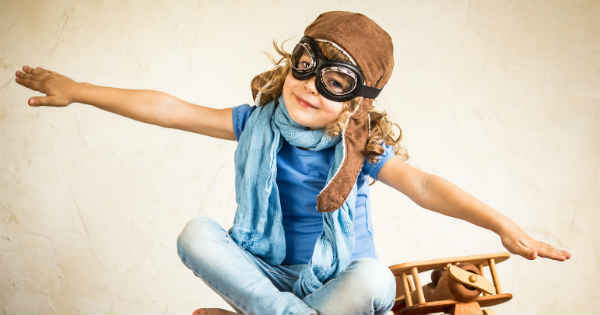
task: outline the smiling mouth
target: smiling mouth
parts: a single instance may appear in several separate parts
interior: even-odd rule
[[[318,109],[318,108],[309,103],[305,101],[301,98],[297,96],[295,96],[299,104],[300,104],[305,107],[316,109]]]

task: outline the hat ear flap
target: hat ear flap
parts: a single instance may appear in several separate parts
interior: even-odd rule
[[[319,194],[317,198],[317,209],[321,212],[327,212],[334,211],[340,208],[350,194],[353,187],[362,168],[365,157],[365,151],[369,130],[369,125],[368,111],[372,105],[373,99],[363,98],[354,113],[349,117],[346,125],[342,131],[342,141],[344,141],[344,158],[340,167],[334,176]]]

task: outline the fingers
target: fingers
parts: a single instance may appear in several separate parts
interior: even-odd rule
[[[50,74],[50,72],[40,67],[34,69],[28,66],[22,66],[23,71],[16,71],[15,75],[16,75],[15,81],[20,84],[26,87],[42,92],[41,81],[45,78]]]
[[[538,242],[540,256],[543,257],[552,259],[562,261],[569,259],[572,255],[570,253],[564,250],[561,250],[557,249],[550,245],[544,242]]]
[[[41,67],[32,68],[27,65],[24,65],[22,68],[23,72],[31,74],[38,74],[43,73],[48,71],[50,71]]]
[[[21,75],[21,77],[28,78],[42,78],[51,73],[51,71],[49,71],[43,68],[39,67],[37,67],[34,69],[28,66],[23,66],[23,71],[17,71],[16,73],[17,75]]]
[[[533,260],[538,256],[555,260],[562,261],[570,259],[571,255],[569,252],[555,248],[547,243],[528,238],[524,239],[517,240],[517,244],[521,251],[516,253],[528,259]]]
[[[33,88],[34,82],[30,77],[18,72],[17,71],[15,81],[20,84],[30,88]]]
[[[31,71],[34,75],[39,74],[48,74],[52,72],[48,70],[41,67],[37,67]]]
[[[534,260],[538,257],[536,256],[562,261],[570,259],[571,255],[568,251],[558,249],[545,242],[536,240],[524,234],[523,234],[514,238],[510,237],[503,239],[503,242],[507,248],[512,252],[530,260]]]
[[[34,75],[30,72],[25,72],[17,71],[15,74],[17,79],[26,80],[30,80],[34,79]]]
[[[28,100],[28,104],[31,106],[40,106],[44,105],[45,102],[44,97],[38,96],[40,97],[32,97]]]
[[[35,96],[37,97],[32,97],[28,100],[28,104],[31,106],[66,106],[65,101],[55,96]]]
[[[16,71],[16,77],[21,78],[28,78],[32,76],[30,73],[26,72]]]
[[[35,90],[40,91],[40,87],[38,78],[36,78],[29,74],[17,71],[15,81],[20,84],[24,86]]]

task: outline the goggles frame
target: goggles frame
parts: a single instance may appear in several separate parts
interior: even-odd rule
[[[359,67],[347,62],[336,61],[328,59],[323,55],[317,44],[316,40],[308,36],[304,36],[294,48],[292,54],[292,58],[299,47],[310,48],[309,53],[312,53],[312,62],[309,68],[303,71],[296,69],[292,60],[291,67],[293,76],[298,80],[305,80],[310,79],[313,75],[316,76],[315,85],[320,94],[331,100],[341,102],[347,101],[357,96],[361,96],[367,98],[376,98],[381,89],[370,87],[365,84],[365,77]],[[350,91],[342,94],[335,94],[329,91],[323,81],[323,73],[327,71],[336,71],[348,75],[348,71],[352,72],[356,81]]]

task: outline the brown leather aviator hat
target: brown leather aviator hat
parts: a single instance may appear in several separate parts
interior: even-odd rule
[[[388,82],[394,66],[393,47],[392,40],[388,33],[369,18],[362,14],[358,13],[339,11],[330,11],[319,15],[316,20],[305,29],[304,35],[317,39],[324,39],[335,43],[348,53],[356,62],[363,73],[367,86],[380,89]],[[318,210],[322,212],[334,211],[340,208],[351,191],[364,162],[366,145],[369,133],[369,123],[368,112],[373,102],[373,98],[363,98],[357,110],[350,117],[343,131],[343,141],[345,141],[345,157],[340,168],[335,176],[318,196],[317,205]]]

